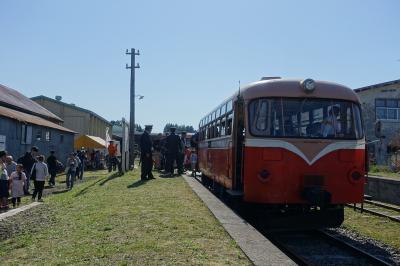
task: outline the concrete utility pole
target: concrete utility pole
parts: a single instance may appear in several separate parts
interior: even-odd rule
[[[126,54],[131,56],[131,65],[126,64],[126,69],[130,69],[131,71],[130,88],[130,116],[129,137],[129,167],[134,166],[134,162],[135,156],[134,154],[135,150],[135,137],[134,139],[135,133],[135,69],[140,67],[138,63],[135,66],[135,56],[140,54],[138,49],[137,52],[132,47],[130,53],[128,49],[126,50]]]

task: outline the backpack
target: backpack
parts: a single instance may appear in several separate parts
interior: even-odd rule
[[[56,166],[57,170],[56,169],[57,173],[61,173],[64,172],[65,168],[63,164],[59,161],[57,159],[56,165],[57,163],[57,168]]]

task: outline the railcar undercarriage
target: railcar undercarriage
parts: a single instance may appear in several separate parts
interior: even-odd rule
[[[243,202],[243,195],[232,195],[232,193],[227,193],[227,190],[223,186],[204,175],[201,178],[203,184],[226,203],[247,220],[255,224],[260,225],[271,230],[289,230],[310,229],[334,227],[338,227],[344,222],[344,206],[339,204],[324,204],[320,206],[311,204],[262,204]]]

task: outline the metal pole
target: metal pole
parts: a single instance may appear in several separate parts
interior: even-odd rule
[[[130,69],[131,71],[130,88],[130,116],[129,137],[129,166],[134,166],[135,153],[135,97],[135,70],[136,68],[140,68],[139,64],[135,65],[135,56],[140,54],[138,49],[137,53],[134,48],[131,48],[131,49],[130,53],[128,49],[126,50],[126,54],[131,56],[131,64],[130,66],[126,65],[126,69]]]

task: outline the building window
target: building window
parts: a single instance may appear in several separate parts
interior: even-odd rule
[[[385,120],[400,120],[400,99],[376,99],[375,101],[376,119]]]
[[[63,143],[64,139],[64,137],[61,133],[60,138],[60,143]]]
[[[387,109],[385,108],[377,107],[376,110],[376,118],[379,119],[387,119]]]
[[[36,133],[36,139],[37,141],[41,141],[42,137],[42,132],[39,128]]]
[[[45,132],[45,140],[49,142],[51,139],[51,134],[49,130]]]
[[[32,126],[26,125],[27,124],[22,124],[21,127],[21,144],[31,144],[32,142]]]

